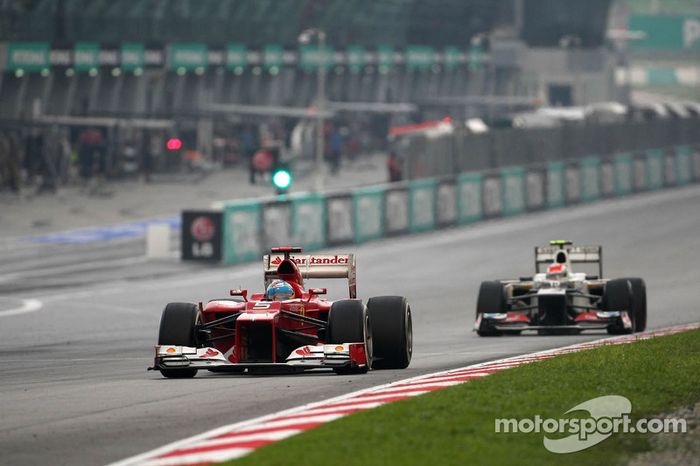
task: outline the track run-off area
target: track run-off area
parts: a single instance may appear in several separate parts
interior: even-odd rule
[[[197,271],[174,262],[183,272],[167,278],[125,280],[119,277],[102,285],[58,290],[38,289],[2,297],[12,303],[0,309],[0,464],[103,464],[115,462],[209,430],[399,380],[495,360],[600,339],[604,332],[572,336],[512,336],[480,339],[472,331],[477,291],[482,280],[524,276],[533,272],[533,246],[564,237],[577,243],[604,245],[604,271],[607,278],[637,276],[647,280],[649,330],[700,321],[695,295],[700,249],[700,187],[691,187],[475,224],[433,233],[385,240],[337,249],[358,255],[358,295],[364,299],[383,294],[406,295],[413,309],[414,355],[409,369],[398,371],[372,371],[365,375],[342,376],[319,372],[280,376],[256,376],[201,373],[193,380],[165,380],[156,372],[148,372],[162,308],[168,301],[201,301],[226,296],[230,288],[262,289],[262,264],[256,263],[227,268],[219,267]],[[330,298],[342,297],[343,283],[330,284]]]

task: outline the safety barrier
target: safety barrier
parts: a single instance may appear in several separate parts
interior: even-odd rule
[[[386,237],[429,231],[456,225],[462,225],[488,218],[501,217],[589,202],[641,192],[686,185],[692,182],[700,182],[700,147],[680,146],[672,148],[620,153],[607,157],[592,157],[466,173],[449,176],[360,188],[345,192],[322,194],[293,194],[282,199],[254,200],[226,203],[222,212],[221,258],[225,264],[234,264],[258,259],[273,245],[298,245],[308,251],[343,244],[360,243]],[[183,234],[192,227],[183,220]],[[186,218],[193,218],[191,211]]]
[[[700,144],[700,118],[673,118],[644,121],[632,120],[617,122],[594,122],[564,124],[558,127],[544,128],[501,128],[475,134],[461,125],[455,125],[452,131],[438,135],[419,132],[407,134],[396,140],[394,148],[402,163],[404,178],[409,179],[446,176],[463,172],[555,162],[564,158],[580,160],[594,155],[603,160],[621,152],[637,153],[657,148]]]

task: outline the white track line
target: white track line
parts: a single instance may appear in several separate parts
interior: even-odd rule
[[[468,366],[419,376],[357,391],[324,401],[312,403],[253,419],[218,428],[112,464],[111,466],[123,466],[146,465],[151,466],[184,465],[212,462],[220,462],[241,457],[264,445],[295,434],[348,415],[354,409],[363,410],[382,405],[394,398],[406,398],[441,389],[474,378],[483,377],[495,372],[564,354],[612,344],[624,344],[646,339],[700,328],[700,323],[681,325],[636,335],[606,338],[592,342],[582,343]]]
[[[43,306],[42,300],[34,299],[25,299],[20,301],[23,303],[19,306],[11,309],[5,310],[0,311],[0,317],[5,317],[18,315],[25,314],[33,312],[40,310]]]

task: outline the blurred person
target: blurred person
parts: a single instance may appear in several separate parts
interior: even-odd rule
[[[249,178],[250,184],[255,184],[256,172],[253,161],[255,153],[258,151],[258,141],[257,134],[254,130],[252,125],[245,125],[241,134],[240,140],[241,150],[248,163],[249,171]]]
[[[34,127],[26,137],[24,142],[25,146],[24,158],[23,163],[28,185],[34,184],[40,173],[42,162],[44,141],[38,128]]]
[[[89,185],[92,181],[95,174],[95,167],[96,157],[100,159],[100,150],[103,144],[102,134],[96,127],[88,127],[79,135],[79,153],[80,175],[85,185]]]
[[[269,149],[264,148],[257,151],[253,156],[251,165],[253,171],[251,184],[255,184],[255,182],[257,175],[264,176],[265,173],[270,171],[275,161],[273,152]]]
[[[358,131],[357,124],[353,124],[352,126],[347,128],[347,134],[345,138],[345,147],[344,151],[347,156],[351,161],[355,161],[361,149],[361,143],[358,136]]]
[[[15,193],[20,194],[22,181],[22,174],[21,170],[22,164],[22,155],[19,142],[20,138],[19,133],[8,133],[7,136],[8,148],[9,174],[11,182],[10,187]]]
[[[39,173],[41,177],[41,182],[38,188],[38,192],[47,191],[56,192],[59,181],[59,171],[61,166],[64,162],[66,155],[64,152],[65,148],[62,133],[58,127],[55,126],[50,128],[46,140],[46,144],[42,151],[39,166]]]
[[[389,156],[387,161],[387,165],[389,176],[389,182],[395,182],[402,181],[403,177],[401,162],[400,158],[397,155],[393,150],[389,152]]]
[[[140,167],[144,183],[151,183],[151,176],[153,172],[156,158],[162,154],[163,140],[158,134],[152,133],[145,133],[145,134],[141,141],[141,152]]]
[[[56,142],[57,157],[56,164],[57,181],[61,184],[66,185],[70,181],[71,175],[71,169],[74,159],[74,153],[73,148],[69,139],[68,131],[64,129],[57,131]]]
[[[19,193],[19,187],[18,170],[15,172],[11,158],[11,143],[8,134],[0,134],[0,189],[6,187],[15,193]]]
[[[328,157],[330,165],[331,174],[337,174],[340,168],[343,146],[343,137],[339,128],[335,127],[330,132],[328,139]]]

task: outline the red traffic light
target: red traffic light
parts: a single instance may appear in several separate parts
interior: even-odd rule
[[[171,151],[176,151],[181,149],[182,147],[182,140],[178,138],[171,138],[167,141],[166,146],[166,148]]]

